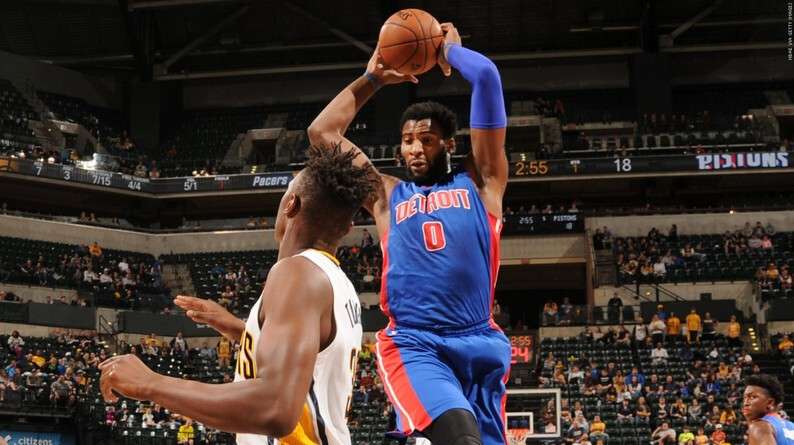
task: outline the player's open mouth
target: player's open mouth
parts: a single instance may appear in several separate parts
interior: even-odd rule
[[[421,168],[427,165],[428,164],[424,161],[420,160],[415,160],[410,163],[410,167],[415,168]]]

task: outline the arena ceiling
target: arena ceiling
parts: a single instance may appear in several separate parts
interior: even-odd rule
[[[323,0],[3,0],[0,5],[0,49],[77,69],[127,70],[155,78],[208,77],[201,73],[228,75],[282,73],[336,69],[359,69],[366,60],[366,53],[375,43],[381,23],[393,12],[406,6],[426,9],[442,21],[453,20],[463,35],[465,44],[509,63],[537,63],[544,59],[623,55],[646,50],[677,51],[683,52],[760,50],[782,48],[785,43],[785,2],[778,0],[705,0],[683,1],[642,0],[494,0],[484,1],[462,0]]]

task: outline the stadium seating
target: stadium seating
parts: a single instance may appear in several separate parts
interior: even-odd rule
[[[539,361],[541,387],[557,387],[563,391],[563,414],[567,411],[572,414],[580,404],[585,418],[590,422],[596,414],[607,424],[608,443],[633,444],[647,443],[651,436],[652,429],[660,424],[662,419],[659,414],[658,399],[665,396],[670,407],[678,397],[688,406],[693,398],[701,399],[705,407],[707,403],[707,393],[715,395],[713,403],[724,411],[729,405],[738,414],[741,397],[734,397],[742,391],[741,385],[729,387],[729,383],[737,383],[733,376],[723,377],[715,373],[718,364],[733,366],[740,355],[741,347],[730,346],[724,337],[717,335],[712,338],[702,339],[699,343],[688,345],[681,339],[668,337],[663,344],[670,355],[665,364],[653,363],[651,357],[651,346],[646,343],[629,346],[593,340],[584,336],[563,338],[545,338],[541,341]],[[593,371],[610,370],[608,376],[629,376],[633,368],[637,368],[647,383],[643,387],[656,386],[663,388],[659,393],[649,393],[644,389],[642,394],[649,403],[652,414],[648,423],[635,419],[618,421],[618,398],[610,397],[611,389],[599,394],[597,379],[588,375]],[[696,420],[691,417],[678,418],[669,413],[664,417],[680,434],[682,426],[689,426],[693,432],[705,425],[706,434],[711,434],[717,422],[704,420],[710,415],[703,413],[703,418]],[[744,427],[737,422],[723,426],[730,444],[744,443]],[[567,378],[574,366],[579,366],[585,377],[572,384]],[[706,381],[710,381],[712,373],[723,386],[706,387]],[[639,394],[632,394],[630,405],[633,410],[637,407]],[[553,375],[559,369],[566,378],[561,382],[556,381]],[[571,425],[569,417],[563,424],[563,438]],[[740,366],[742,374],[750,373],[750,366],[746,363]],[[692,393],[696,386],[703,390],[703,394]],[[717,352],[716,359],[708,356],[715,348]],[[670,387],[665,383],[666,377],[673,378]],[[710,377],[703,379],[697,368]],[[658,385],[653,383],[654,375],[658,377]],[[610,387],[612,382],[621,380],[610,378]],[[539,423],[535,429],[543,427]]]
[[[105,148],[111,151],[122,132],[122,120],[120,111],[90,105],[81,99],[38,90],[37,95],[47,106],[56,119],[70,121],[81,125],[98,139]]]
[[[37,143],[33,133],[28,127],[28,121],[36,118],[34,111],[33,111],[25,100],[9,81],[0,78],[0,155],[7,155],[28,149]]]
[[[221,301],[227,285],[234,294],[226,303],[235,314],[245,316],[261,294],[263,284],[268,272],[277,260],[278,251],[273,250],[257,251],[216,252],[163,256],[165,262],[175,264],[188,264],[194,288],[199,296]],[[371,278],[367,277],[366,270],[359,267],[366,259],[366,264],[380,265],[381,261],[379,248],[367,249],[367,255],[363,255],[360,248],[344,246],[336,253],[341,265],[359,292],[379,290],[379,270],[371,270]],[[228,272],[233,272],[235,276],[227,276]],[[244,271],[245,278],[241,277],[241,271]]]
[[[621,283],[642,282],[681,282],[750,280],[754,278],[760,268],[766,268],[771,262],[781,267],[794,265],[794,232],[775,233],[771,238],[774,248],[769,249],[757,248],[746,248],[738,254],[734,250],[726,252],[724,235],[715,234],[699,235],[680,235],[677,239],[673,240],[662,237],[652,240],[646,237],[628,238],[616,238],[614,245],[614,250],[618,264],[618,276]],[[645,274],[641,272],[643,260],[652,266],[654,259],[664,256],[669,251],[674,258],[672,263],[666,265],[666,275]],[[688,245],[697,252],[693,257],[683,258],[680,251]]]
[[[161,308],[170,303],[169,292],[163,285],[160,276],[159,264],[152,255],[126,251],[103,249],[101,257],[92,257],[85,246],[74,245],[7,237],[0,237],[0,281],[12,283],[53,287],[78,288],[93,291],[97,305],[128,308]],[[84,273],[89,269],[93,270],[98,276],[107,269],[107,274],[113,278],[113,282],[102,284],[95,280],[90,284],[84,281]],[[120,282],[124,276],[118,265],[125,259],[129,267],[134,284]]]

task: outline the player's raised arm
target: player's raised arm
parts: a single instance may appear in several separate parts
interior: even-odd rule
[[[307,131],[309,139],[312,145],[330,148],[340,143],[344,151],[354,150],[362,153],[354,159],[354,165],[360,166],[371,163],[367,156],[353,143],[344,136],[349,126],[360,110],[382,86],[410,81],[417,83],[416,77],[402,74],[384,65],[376,49],[368,64],[366,73],[355,80],[342,90],[320,113],[311,124]],[[367,204],[368,211],[372,212],[372,202]]]
[[[451,73],[450,66],[460,72],[472,86],[470,120],[473,165],[481,190],[485,192],[483,196],[488,211],[497,216],[501,216],[501,203],[508,177],[508,166],[504,148],[507,122],[501,79],[498,69],[491,60],[479,53],[463,47],[457,30],[450,22],[440,25],[445,34],[444,51],[439,63],[446,76]]]
[[[259,343],[249,350],[244,348],[240,351],[241,363],[255,378],[227,384],[209,384],[169,377],[154,373],[133,354],[111,358],[100,365],[102,372],[101,390],[106,400],[114,401],[118,394],[138,400],[150,400],[172,411],[192,418],[208,426],[229,432],[261,434],[279,438],[290,433],[297,423],[310,386],[316,357],[323,343],[330,337],[333,295],[330,281],[311,263],[303,257],[293,257],[280,261],[272,270],[264,288],[262,310],[267,315],[261,330]]]

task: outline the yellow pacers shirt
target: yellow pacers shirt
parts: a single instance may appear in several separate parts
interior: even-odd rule
[[[679,335],[681,331],[681,323],[679,317],[672,317],[667,320],[667,325],[668,335]]]
[[[180,442],[187,441],[194,438],[194,430],[192,425],[183,424],[179,428],[177,437],[177,441]]]

